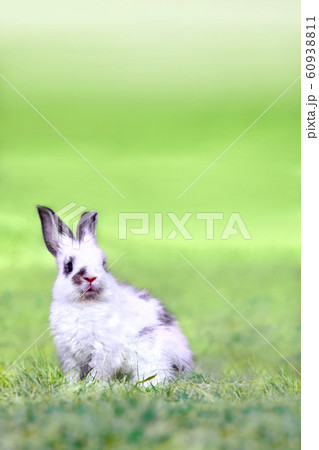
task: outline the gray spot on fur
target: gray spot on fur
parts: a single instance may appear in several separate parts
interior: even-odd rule
[[[150,293],[145,290],[144,290],[139,293],[139,298],[146,301],[151,300],[153,298]]]
[[[162,325],[172,325],[175,321],[174,317],[163,307],[162,308],[158,313],[158,318]]]
[[[85,378],[92,369],[89,365],[90,364],[86,363],[82,365],[80,369],[80,379],[81,379]]]
[[[86,272],[86,267],[82,267],[72,278],[72,281],[73,283],[78,285],[82,283],[82,278],[83,276]]]
[[[178,367],[176,364],[172,364],[171,368],[175,371],[173,372],[179,373],[183,372],[187,369],[182,365],[181,367]]]
[[[147,326],[140,330],[138,335],[139,337],[144,336],[148,334],[153,332],[154,331],[154,327],[151,326]]]
[[[128,369],[124,368],[118,368],[113,374],[112,378],[116,379],[120,381],[122,380],[124,381],[128,381],[131,379],[132,375],[132,371]]]

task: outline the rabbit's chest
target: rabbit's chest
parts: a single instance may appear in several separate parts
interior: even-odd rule
[[[101,353],[105,354],[113,352],[123,341],[121,335],[120,318],[114,311],[111,313],[104,308],[75,308],[68,312],[61,310],[52,310],[50,318],[52,328],[56,343],[59,347],[63,346],[74,355],[85,358],[96,353]]]

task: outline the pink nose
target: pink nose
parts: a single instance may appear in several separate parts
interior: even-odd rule
[[[89,278],[90,277],[84,277],[85,281],[86,279],[90,284],[94,283],[92,282],[95,281],[97,277],[93,277]]]

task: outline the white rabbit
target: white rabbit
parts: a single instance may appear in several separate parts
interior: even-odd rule
[[[44,240],[48,249],[56,258],[59,273],[53,288],[53,299],[51,306],[50,323],[53,333],[58,355],[65,373],[70,381],[89,376],[99,380],[104,379],[121,378],[125,376],[133,382],[141,381],[149,379],[149,383],[162,383],[192,368],[192,355],[186,339],[180,331],[173,316],[167,312],[163,305],[144,290],[139,291],[131,286],[119,284],[105,266],[105,255],[97,245],[95,234],[97,222],[97,212],[84,212],[78,224],[76,238],[68,227],[50,208],[37,206],[41,221]]]

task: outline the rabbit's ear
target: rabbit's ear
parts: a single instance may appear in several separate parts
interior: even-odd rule
[[[54,213],[54,211],[47,207],[41,206],[37,206],[38,213],[41,221],[43,237],[46,245],[51,254],[56,257],[58,252],[59,246],[59,242],[62,235],[67,236],[74,240],[74,235],[67,225]]]
[[[85,237],[90,238],[95,237],[97,222],[98,213],[95,211],[90,211],[88,212],[84,212],[81,217],[77,227],[77,238],[79,242],[83,242]]]

